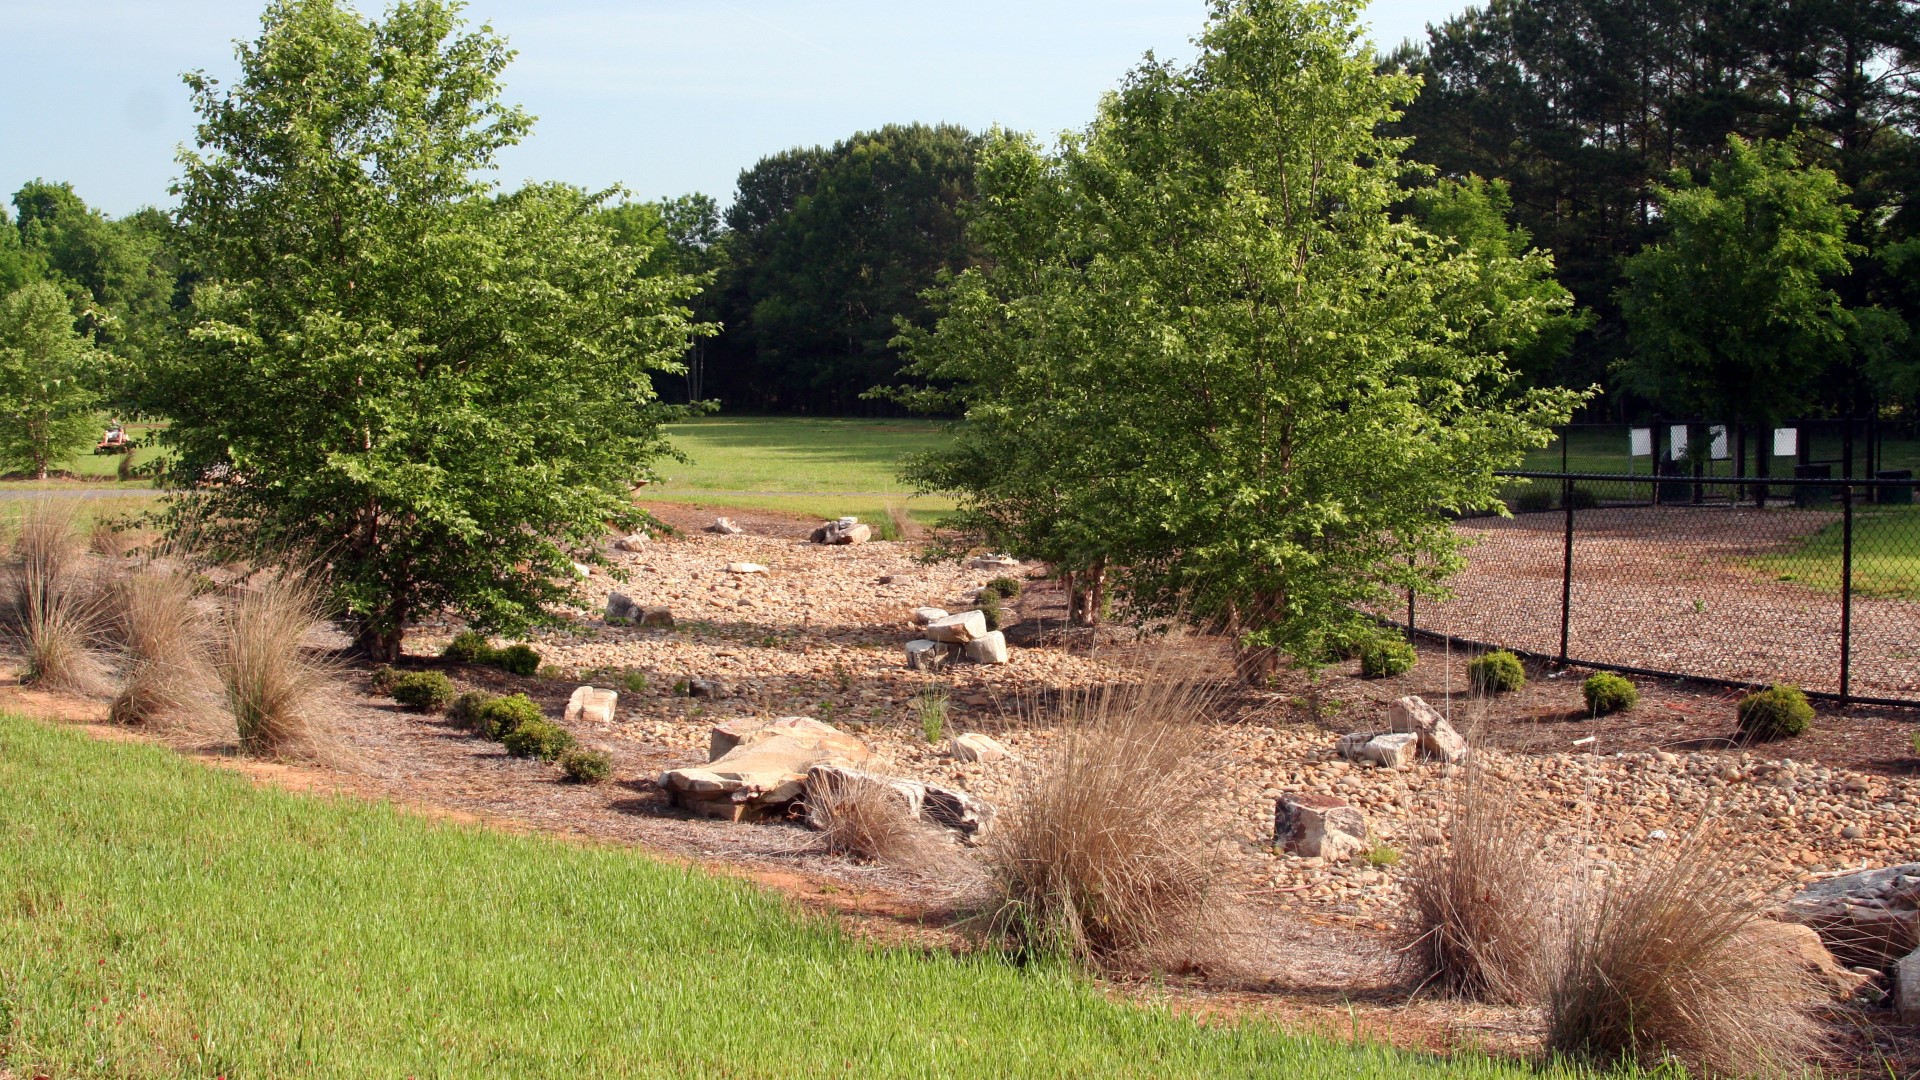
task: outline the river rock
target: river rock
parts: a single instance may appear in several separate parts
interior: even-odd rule
[[[992,762],[1008,758],[1011,754],[1003,745],[986,735],[978,733],[962,733],[949,740],[948,755],[959,762]]]

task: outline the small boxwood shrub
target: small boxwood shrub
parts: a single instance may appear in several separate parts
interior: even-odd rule
[[[517,757],[535,757],[551,762],[574,746],[574,737],[559,726],[545,720],[533,720],[521,724],[500,740],[508,752]]]
[[[1810,730],[1815,714],[1804,693],[1796,685],[1776,684],[1766,690],[1755,692],[1741,699],[1737,707],[1739,731],[1750,740],[1765,740],[1798,736]]]
[[[449,717],[460,727],[467,730],[479,732],[481,728],[481,717],[486,705],[496,699],[496,695],[477,690],[464,693],[455,698],[448,710]]]
[[[1519,493],[1510,502],[1511,513],[1525,513],[1542,512],[1552,509],[1555,501],[1553,492],[1546,490],[1527,490]]]
[[[643,672],[631,671],[625,674],[622,679],[622,684],[627,693],[638,694],[644,692],[648,689],[648,681],[646,676]]]
[[[535,675],[541,667],[541,655],[530,646],[525,644],[516,644],[494,651],[490,662],[509,673],[525,677]]]
[[[1363,678],[1382,678],[1400,675],[1410,670],[1417,663],[1417,652],[1411,644],[1397,635],[1383,634],[1375,637],[1360,647],[1360,672]]]
[[[1467,669],[1469,685],[1477,692],[1489,694],[1518,690],[1525,685],[1526,678],[1524,666],[1517,655],[1507,650],[1494,650],[1479,657],[1470,662]]]
[[[1000,629],[1002,625],[1003,613],[996,596],[992,594],[987,594],[976,604],[976,609],[982,613],[989,632]]]
[[[461,663],[488,663],[492,658],[494,651],[486,637],[475,630],[464,630],[454,636],[441,654],[443,659]]]
[[[988,581],[983,588],[986,593],[992,594],[1004,599],[1011,599],[1019,596],[1022,588],[1021,582],[1011,577],[1001,576]]]
[[[522,693],[490,699],[479,708],[475,728],[476,732],[491,739],[502,740],[525,724],[541,722],[543,717],[539,706]]]
[[[1590,716],[1598,716],[1631,710],[1637,705],[1639,695],[1635,684],[1621,675],[1610,672],[1598,672],[1586,679],[1583,684],[1583,692]]]
[[[559,758],[559,765],[568,778],[581,783],[601,783],[611,778],[612,766],[610,757],[604,752],[576,748],[565,751]]]
[[[1571,491],[1571,507],[1576,510],[1586,510],[1599,508],[1599,499],[1597,495],[1591,488],[1583,487],[1574,487]],[[1563,506],[1567,504],[1567,499],[1563,496]]]
[[[455,687],[446,675],[437,671],[415,671],[401,675],[394,682],[391,695],[398,703],[417,710],[435,712],[445,709],[455,696]]]
[[[386,695],[391,693],[396,681],[399,677],[399,673],[389,665],[381,664],[369,671],[368,682],[371,692],[378,694]]]

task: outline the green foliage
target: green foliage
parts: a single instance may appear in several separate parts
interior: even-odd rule
[[[627,693],[636,694],[645,692],[649,686],[648,679],[644,672],[630,671],[622,675],[621,684]]]
[[[1522,688],[1526,682],[1525,666],[1517,655],[1507,650],[1493,650],[1474,659],[1468,664],[1467,671],[1469,685],[1476,693],[1489,694],[1516,691]]]
[[[1546,255],[1475,249],[1393,216],[1417,170],[1399,159],[1403,145],[1380,132],[1416,88],[1411,79],[1378,73],[1351,5],[1239,0],[1217,4],[1191,66],[1144,63],[1102,105],[1094,127],[1047,155],[1021,136],[995,135],[979,158],[980,203],[970,232],[986,259],[940,289],[935,329],[902,331],[913,375],[932,388],[895,393],[916,408],[966,416],[951,448],[920,456],[905,474],[920,490],[959,492],[958,524],[987,544],[1080,573],[1105,566],[1135,616],[1179,616],[1236,633],[1244,677],[1263,682],[1285,657],[1317,657],[1329,637],[1360,622],[1359,607],[1413,589],[1433,594],[1459,565],[1460,539],[1442,513],[1493,507],[1496,469],[1517,464],[1582,397],[1577,391],[1516,389],[1506,348],[1536,341],[1571,308]]]
[[[1374,842],[1366,851],[1364,856],[1367,864],[1375,868],[1383,868],[1395,866],[1401,862],[1402,856],[1398,850],[1384,843]]]
[[[482,691],[468,691],[454,699],[448,710],[449,718],[461,728],[491,738],[492,731],[489,721],[485,719],[486,707],[496,699],[495,695]]]
[[[369,671],[368,680],[369,689],[376,694],[385,695],[390,694],[399,676],[398,671],[388,664],[380,664],[375,666]]]
[[[6,964],[7,1066],[16,1074],[68,1077],[453,1077],[660,1076],[765,1074],[816,1076],[846,1071],[850,1051],[874,1080],[937,1075],[1012,1076],[1036,1072],[1130,1080],[1266,1075],[1313,1080],[1590,1080],[1590,1073],[1457,1051],[1445,1057],[1291,1033],[1257,1018],[1229,1026],[1119,999],[1103,986],[1050,969],[1022,968],[939,949],[873,946],[742,878],[651,857],[632,848],[437,821],[382,802],[298,795],[140,743],[95,741],[75,731],[0,716],[0,879],[8,882],[0,941]],[[764,1010],[714,1008],[711,972],[746,969],[806,993],[771,995]],[[794,1030],[835,1031],[833,1039],[792,1039]]]
[[[1020,595],[1022,588],[1021,582],[1011,577],[1002,576],[989,580],[984,587],[986,591],[1003,599],[1011,599],[1016,598]]]
[[[512,674],[524,677],[531,677],[538,673],[542,665],[541,655],[529,645],[521,642],[494,651],[488,662]]]
[[[1670,239],[1637,252],[1623,265],[1627,281],[1619,300],[1631,331],[1633,354],[1620,370],[1624,385],[1681,415],[1712,415],[1747,422],[1773,422],[1802,408],[1823,365],[1842,353],[1853,322],[1828,281],[1850,270],[1848,228],[1856,213],[1845,204],[1846,187],[1828,170],[1802,166],[1785,144],[1753,143],[1729,135],[1727,159],[1714,165],[1705,186],[1676,176],[1677,187],[1659,189],[1662,217],[1672,228]]]
[[[525,725],[542,721],[543,717],[538,705],[522,693],[487,699],[478,706],[474,726],[476,733],[495,740],[502,740]]]
[[[452,638],[441,654],[442,659],[460,663],[475,664],[491,663],[494,655],[494,651],[486,635],[474,630],[463,630]]]
[[[455,688],[451,680],[443,673],[436,671],[415,671],[400,675],[393,683],[391,695],[396,702],[414,709],[429,712],[438,712],[446,708],[455,696]]]
[[[988,632],[997,630],[1001,628],[1004,615],[997,596],[990,593],[981,597],[976,603],[976,609],[982,613]]]
[[[1607,715],[1618,712],[1630,711],[1638,704],[1639,693],[1634,683],[1623,676],[1610,672],[1598,672],[1584,680],[1582,689],[1589,714],[1595,716]]]
[[[1920,731],[1915,731],[1910,737],[1910,746],[1915,756],[1920,758]]]
[[[1582,486],[1574,486],[1571,490],[1570,495],[1563,495],[1562,500],[1563,506],[1570,502],[1573,509],[1578,510],[1596,509],[1599,505],[1598,495],[1590,488]]]
[[[1411,644],[1397,634],[1383,633],[1374,637],[1361,646],[1359,654],[1361,677],[1370,679],[1397,676],[1411,670],[1418,661],[1417,651]]]
[[[573,748],[565,751],[560,755],[558,763],[567,777],[577,782],[590,783],[603,783],[612,777],[612,759],[604,752]]]
[[[1514,513],[1535,513],[1553,509],[1554,497],[1552,492],[1542,489],[1529,488],[1521,491],[1511,500],[1510,511]]]
[[[500,740],[507,751],[515,757],[535,757],[551,762],[574,745],[574,737],[554,723],[544,720],[533,720],[518,724],[512,731],[502,736]]]
[[[198,148],[181,153],[180,239],[201,282],[192,294],[187,340],[153,367],[144,402],[172,421],[162,437],[175,452],[170,522],[177,535],[218,552],[269,558],[290,549],[325,552],[335,599],[367,654],[395,658],[407,629],[423,612],[449,610],[479,628],[512,634],[553,619],[552,607],[572,602],[571,552],[642,520],[628,494],[665,447],[651,373],[676,371],[691,336],[705,333],[682,304],[698,287],[684,275],[651,273],[642,249],[621,244],[598,212],[602,196],[552,183],[499,194],[489,178],[498,153],[527,134],[531,118],[498,100],[510,50],[489,28],[467,28],[454,5],[404,0],[374,21],[330,0],[269,6],[258,38],[239,47],[239,75],[221,83],[199,72],[187,77],[199,115]],[[212,471],[231,482],[189,488]]]
[[[1811,729],[1815,714],[1805,694],[1798,686],[1776,683],[1770,688],[1744,696],[1737,705],[1738,729],[1748,739],[1764,741],[1801,735]]]
[[[938,743],[944,736],[948,720],[949,698],[947,691],[941,688],[929,688],[916,695],[914,701],[915,712],[923,735],[929,744]]]
[[[96,388],[104,381],[110,358],[74,329],[73,315],[66,296],[52,284],[35,282],[0,298],[0,469],[28,471],[44,479],[51,465],[85,446],[99,431],[98,409],[102,400]]]

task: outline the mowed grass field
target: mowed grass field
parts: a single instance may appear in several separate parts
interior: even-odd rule
[[[854,942],[826,921],[797,915],[760,888],[624,850],[426,820],[382,804],[290,794],[144,744],[96,741],[74,731],[0,715],[0,1072],[61,1077],[1033,1076],[1375,1078],[1533,1078],[1566,1076],[1467,1054],[1441,1059],[1288,1034],[1261,1022],[1196,1022],[1160,1008],[1113,1000],[1092,984],[1057,969]]]
[[[951,498],[914,495],[897,474],[907,455],[941,445],[946,438],[944,422],[919,419],[857,419],[794,417],[732,417],[722,416],[673,425],[669,430],[670,441],[690,459],[684,463],[665,459],[656,465],[664,480],[644,490],[643,499],[789,512],[826,519],[850,514],[872,522],[885,521],[888,504],[901,505],[918,520],[930,521],[954,507]]]

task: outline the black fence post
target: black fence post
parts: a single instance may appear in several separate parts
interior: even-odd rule
[[[1853,556],[1854,494],[1852,476],[1842,486],[1842,501],[1843,519],[1841,643],[1839,691],[1842,704],[1848,703],[1850,699],[1851,625],[1853,588]]]
[[[1562,596],[1562,607],[1558,663],[1562,668],[1568,663],[1570,627],[1571,582],[1574,534],[1574,487],[1572,478],[1568,476],[1562,480],[1562,496],[1565,519]]]

